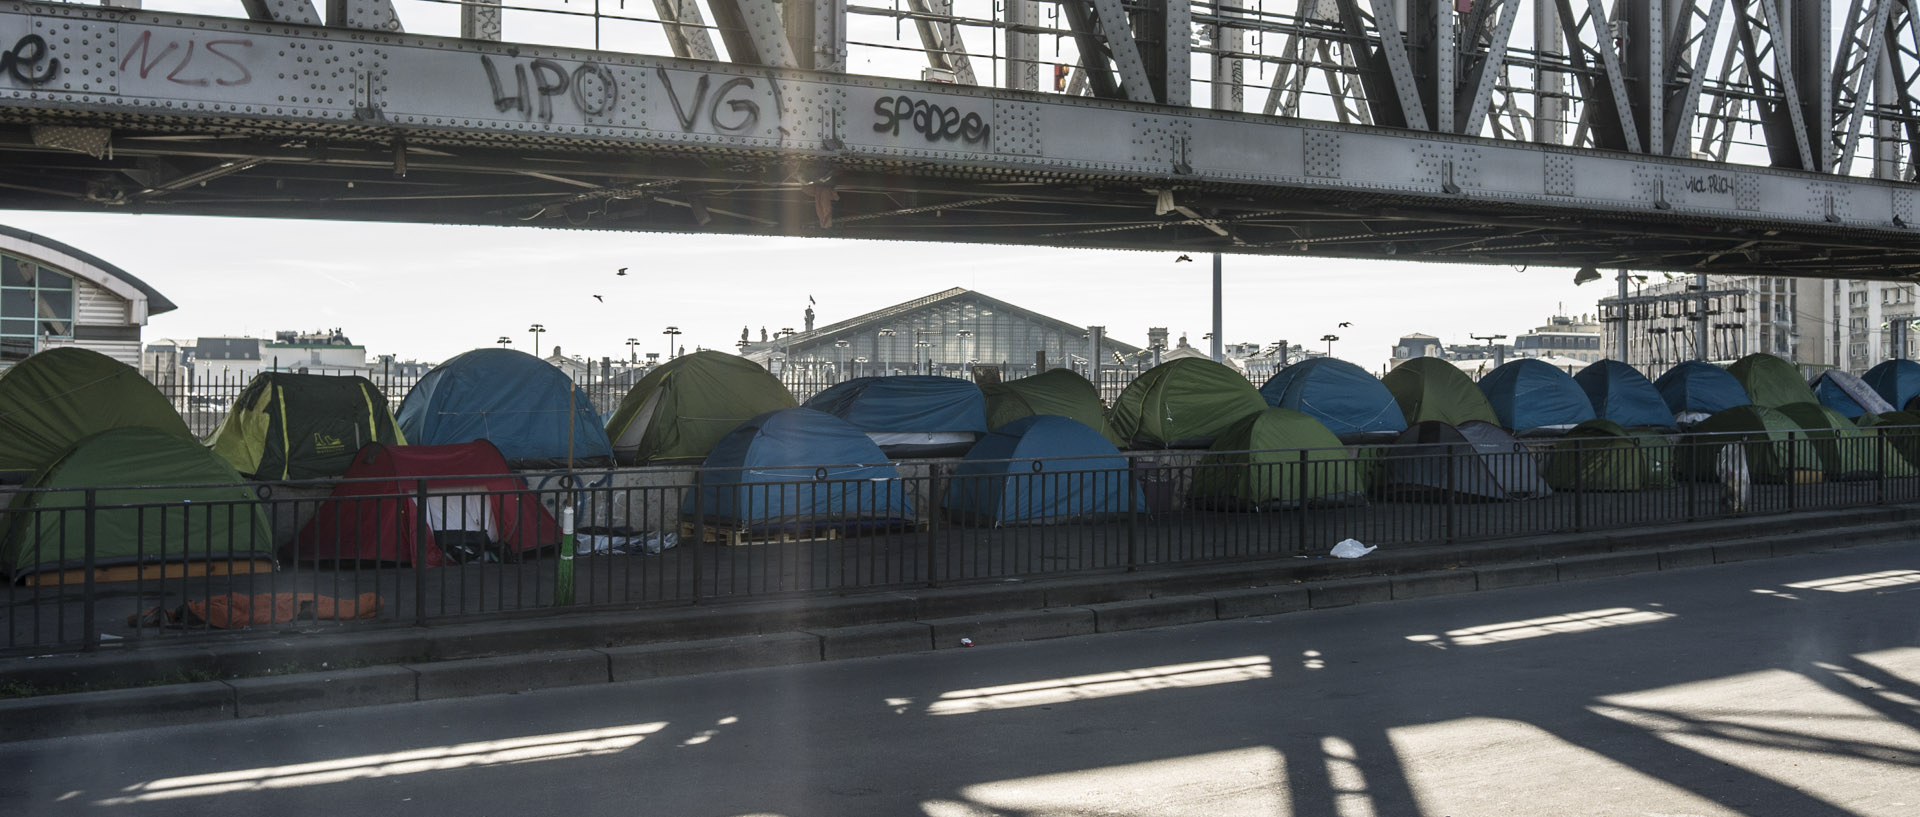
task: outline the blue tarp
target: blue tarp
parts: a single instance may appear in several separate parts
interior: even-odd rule
[[[1574,375],[1574,380],[1586,395],[1596,415],[1624,427],[1670,427],[1674,425],[1673,416],[1659,390],[1638,370],[1623,362],[1609,359],[1593,363]]]
[[[1502,425],[1515,431],[1558,426],[1570,427],[1595,418],[1594,409],[1586,394],[1570,375],[1555,366],[1533,358],[1523,358],[1505,363],[1485,375],[1478,384]]]
[[[457,444],[485,438],[494,444],[510,464],[522,467],[541,467],[565,464],[569,454],[569,407],[572,420],[572,460],[577,464],[612,465],[612,451],[602,423],[585,391],[576,387],[562,370],[529,354],[503,348],[473,350],[451,358],[426,374],[409,392],[396,419],[408,443],[427,445]]]
[[[1655,380],[1655,384],[1671,412],[1676,416],[1687,413],[1714,414],[1729,408],[1749,405],[1751,401],[1744,386],[1729,372],[1711,364],[1700,361],[1685,361],[1668,370]]]
[[[903,376],[855,378],[822,391],[804,403],[805,407],[834,415],[869,435],[874,441],[889,451],[952,448],[957,455],[987,432],[984,395],[972,382],[949,377],[909,375]]]
[[[1894,410],[1905,410],[1909,402],[1920,395],[1920,363],[1909,360],[1888,360],[1869,369],[1861,378],[1893,406]]]
[[[1121,513],[1144,506],[1144,496],[1129,475],[1128,462],[1102,434],[1072,419],[1054,415],[1032,415],[1005,424],[976,443],[953,473],[943,504],[946,509],[977,521],[994,524],[1054,523]]]
[[[1397,434],[1407,428],[1404,415],[1391,393],[1380,380],[1354,364],[1334,358],[1315,358],[1286,367],[1275,373],[1259,390],[1269,407],[1288,408],[1314,417],[1337,436],[1372,433]]]
[[[683,513],[700,513],[717,522],[748,525],[809,523],[827,524],[859,520],[912,518],[914,510],[896,469],[864,432],[831,415],[805,407],[763,413],[733,430],[714,447],[703,464],[702,508],[695,509],[695,494],[689,493],[682,505]]]
[[[1883,414],[1897,409],[1860,378],[1841,370],[1830,370],[1821,374],[1811,386],[1819,404],[1835,411],[1850,420],[1858,418],[1863,414]]]

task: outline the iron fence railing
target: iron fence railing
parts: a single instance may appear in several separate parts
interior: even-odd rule
[[[1265,452],[1152,451],[1090,460],[900,461],[890,479],[844,479],[835,465],[738,472],[688,467],[518,473],[525,489],[479,490],[475,480],[443,476],[348,482],[249,483],[229,500],[153,502],[164,486],[118,486],[43,492],[14,487],[0,525],[6,568],[3,653],[93,649],[104,643],[178,640],[243,627],[269,631],[435,622],[557,608],[629,607],[828,591],[846,592],[1324,553],[1343,538],[1374,545],[1427,544],[1920,501],[1920,427],[1839,432],[1765,431],[1729,434],[1538,439],[1509,443],[1448,442]],[[569,525],[575,534],[571,550],[559,546]]]

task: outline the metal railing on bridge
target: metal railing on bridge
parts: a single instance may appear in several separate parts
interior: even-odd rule
[[[24,497],[0,518],[11,580],[0,593],[6,623],[0,653],[32,653],[203,638],[238,629],[265,632],[440,623],[545,610],[627,608],[829,592],[837,593],[1318,555],[1348,537],[1374,546],[1411,546],[1920,501],[1920,427],[1855,433],[1761,432],[1740,434],[1528,439],[1499,450],[1463,442],[1260,452],[1129,452],[1121,464],[1077,460],[899,461],[893,478],[838,480],[827,463],[742,480],[718,469],[656,468],[520,473],[486,488],[456,477],[340,482],[250,483],[234,498],[189,503],[143,501],[140,486],[104,486]],[[570,521],[574,547],[560,547]]]

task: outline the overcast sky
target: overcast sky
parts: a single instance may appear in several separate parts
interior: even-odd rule
[[[665,326],[681,327],[680,343],[732,350],[742,327],[799,328],[810,295],[821,326],[958,285],[1079,325],[1103,324],[1117,340],[1143,345],[1148,326],[1166,326],[1199,347],[1211,321],[1209,257],[1175,264],[1177,253],[1091,251],[895,242],[602,233],[521,227],[499,228],[182,217],[0,212],[0,222],[46,235],[100,256],[148,282],[180,307],[151,319],[145,339],[230,335],[270,337],[273,331],[340,328],[371,353],[437,361],[510,335],[516,348],[531,351],[530,324],[543,323],[542,353],[559,344],[569,354],[624,357],[629,336],[641,340],[640,353],[666,351]],[[1378,372],[1399,335],[1419,331],[1464,344],[1470,334],[1517,334],[1542,323],[1564,303],[1568,313],[1590,313],[1607,284],[1571,285],[1571,268],[1513,268],[1227,256],[1224,336],[1230,342],[1307,341],[1338,333],[1334,354]]]

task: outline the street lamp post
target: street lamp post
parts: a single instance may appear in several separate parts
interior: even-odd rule
[[[869,362],[869,358],[863,355],[854,357],[854,361],[859,370],[859,376],[865,376],[864,366]]]
[[[1332,334],[1326,334],[1319,339],[1327,343],[1327,356],[1330,357],[1332,356],[1331,352],[1332,344],[1340,340],[1339,336]]]
[[[837,367],[840,378],[843,381],[847,379],[845,366],[846,362],[846,351],[851,345],[851,341],[846,339],[840,339],[833,342],[838,351],[838,358]]]
[[[502,336],[498,337],[496,343],[502,348],[504,348],[512,343],[510,336]]]
[[[1476,340],[1487,341],[1492,347],[1496,368],[1504,363],[1504,347],[1496,342],[1505,339],[1509,336],[1502,334],[1495,334],[1483,336],[1470,334],[1469,337]]]
[[[630,337],[626,341],[630,351],[630,364],[638,362],[637,351],[638,339]]]
[[[668,336],[670,346],[668,356],[670,360],[676,356],[675,350],[676,348],[677,336],[683,332],[676,326],[668,326],[663,330],[662,334]]]
[[[535,343],[534,356],[539,357],[540,336],[546,331],[542,324],[536,323],[531,325],[528,331],[535,336]]]
[[[876,354],[881,362],[881,369],[884,374],[891,374],[890,362],[891,364],[892,340],[887,340],[886,348],[882,351],[879,338],[886,338],[890,339],[897,336],[897,330],[892,328],[881,328],[876,333]]]

